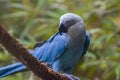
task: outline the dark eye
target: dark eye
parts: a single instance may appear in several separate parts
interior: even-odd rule
[[[61,33],[64,32],[62,33],[67,33],[68,31],[67,27],[63,24],[60,24],[59,28],[59,32]]]

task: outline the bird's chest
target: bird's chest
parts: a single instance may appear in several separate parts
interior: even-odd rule
[[[64,53],[66,54],[68,58],[74,58],[80,57],[80,55],[82,51],[83,50],[79,48],[81,47],[71,47],[73,48],[68,48],[68,50]],[[71,57],[69,57],[69,56],[70,56]]]
[[[65,63],[74,64],[75,63],[76,65],[76,61],[77,63],[81,55],[82,50],[79,49],[81,48],[75,47],[71,47],[73,48],[68,48],[64,53],[62,57],[62,59],[65,59],[63,60]]]
[[[71,40],[67,48],[63,54],[59,59],[60,61],[63,65],[67,65],[71,66],[76,64],[79,60],[82,54],[83,50],[83,43],[85,42],[80,41],[82,40],[76,41]]]
[[[71,42],[68,46],[68,47],[65,54],[67,54],[71,55],[75,57],[79,57],[82,52],[83,48],[83,43],[77,42],[79,43],[73,42]]]

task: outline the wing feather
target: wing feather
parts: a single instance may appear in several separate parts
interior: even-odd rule
[[[33,55],[38,59],[44,62],[46,62],[53,63],[54,61],[57,57],[57,56],[62,54],[66,48],[67,47],[68,39],[64,34],[62,35],[61,35],[58,33],[54,35],[50,38],[40,47],[36,47],[34,51],[33,50]]]
[[[86,31],[86,37],[83,50],[82,56],[80,58],[84,56],[86,53],[89,47],[90,41],[90,36],[89,32]]]

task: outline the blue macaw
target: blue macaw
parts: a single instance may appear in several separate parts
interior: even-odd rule
[[[86,30],[84,26],[84,23],[81,17],[75,14],[71,13],[67,13],[63,15],[60,18],[59,31],[51,37],[46,41],[41,43],[41,42],[35,45],[35,47],[32,51],[31,49],[30,52],[34,57],[43,62],[49,63],[48,64],[48,66],[57,72],[62,72],[67,74],[71,74],[75,66],[81,58],[86,52],[89,46],[90,40],[90,36],[88,32]],[[14,73],[26,70],[27,68],[20,62],[17,63],[0,68],[0,78],[1,78]]]

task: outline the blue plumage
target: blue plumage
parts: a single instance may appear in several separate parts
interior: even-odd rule
[[[32,51],[28,50],[33,53],[31,53],[31,54],[38,59],[43,62],[48,62],[46,63],[52,64],[57,56],[59,56],[62,52],[63,54],[63,52],[65,49],[67,45],[67,37],[64,36],[64,32],[63,35],[61,35],[57,33],[56,34],[49,38],[41,47],[37,47],[33,50]],[[0,77],[3,77],[8,75],[12,73],[14,73],[25,69],[27,68],[23,65],[21,64],[23,63],[18,63],[11,65],[1,68],[0,69]]]
[[[64,73],[71,74],[72,71],[79,60],[86,52],[89,46],[90,41],[90,37],[88,31],[87,33],[84,27],[84,24],[81,18],[77,15],[70,13],[67,14],[63,15],[60,19],[60,21],[59,32],[55,34],[46,41],[43,43],[39,43],[36,45],[35,46],[34,50],[29,50],[32,55],[39,60],[43,62],[47,62],[52,69],[58,72],[59,72],[63,71]],[[17,72],[22,71],[26,69],[26,67],[19,62],[2,68],[0,68],[0,78]]]
[[[86,37],[84,45],[83,52],[81,57],[83,57],[86,53],[89,47],[90,41],[90,36],[89,32],[86,31]]]
[[[33,56],[34,56],[38,59],[44,62],[49,62],[47,63],[52,64],[55,59],[58,55],[62,54],[66,47],[68,42],[67,37],[63,36],[65,35],[63,32],[63,35],[61,35],[58,33],[57,33],[54,35],[45,42],[44,45],[43,45],[40,47],[35,48],[35,50],[33,52]]]
[[[7,75],[15,73],[26,69],[26,65],[25,67],[22,63],[18,62],[20,63],[17,63],[3,67],[4,68],[0,68],[0,78],[7,76]]]

